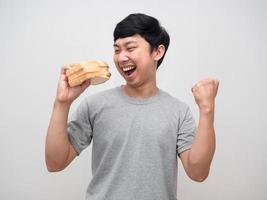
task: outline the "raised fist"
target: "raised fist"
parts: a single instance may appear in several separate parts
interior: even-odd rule
[[[214,109],[215,99],[217,92],[219,84],[219,82],[218,80],[209,78],[210,79],[205,79],[200,81],[192,87],[192,92],[194,96],[195,100],[198,105],[200,109]]]

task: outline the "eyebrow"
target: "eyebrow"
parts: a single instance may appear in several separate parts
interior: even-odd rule
[[[127,46],[131,44],[137,44],[137,41],[130,41],[126,42],[123,46]],[[119,45],[115,43],[114,42],[113,47],[119,47]]]

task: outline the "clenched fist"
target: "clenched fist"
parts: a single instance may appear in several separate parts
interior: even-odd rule
[[[219,84],[219,81],[215,79],[206,79],[199,81],[197,84],[192,87],[192,91],[196,102],[201,110],[212,110],[214,109],[215,99],[217,92]]]

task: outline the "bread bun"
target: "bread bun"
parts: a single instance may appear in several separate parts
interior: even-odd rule
[[[102,61],[85,61],[87,62],[82,62],[77,64],[73,64],[70,68],[66,70],[66,75],[68,78],[68,82],[70,86],[70,87],[74,87],[80,85],[85,81],[90,79],[91,85],[95,85],[100,84],[105,82],[110,79],[111,73],[109,72],[109,68],[108,64]]]

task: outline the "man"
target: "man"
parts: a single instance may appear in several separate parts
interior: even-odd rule
[[[143,14],[131,14],[118,23],[114,31],[114,61],[118,71],[126,81],[125,85],[110,89],[91,96],[84,99],[73,115],[68,119],[68,113],[72,102],[90,85],[90,80],[79,86],[72,88],[68,86],[65,70],[66,66],[62,68],[52,115],[47,134],[46,145],[46,162],[48,170],[52,172],[62,170],[93,141],[92,154],[92,179],[87,191],[87,199],[94,200],[176,200],[177,176],[177,156],[179,156],[187,174],[191,179],[201,182],[208,176],[211,163],[215,149],[214,116],[215,99],[219,81],[211,79],[202,80],[193,87],[192,91],[199,108],[199,123],[197,129],[189,107],[185,104],[157,87],[156,80],[156,71],[163,59],[169,45],[169,35],[160,25],[157,19]]]

